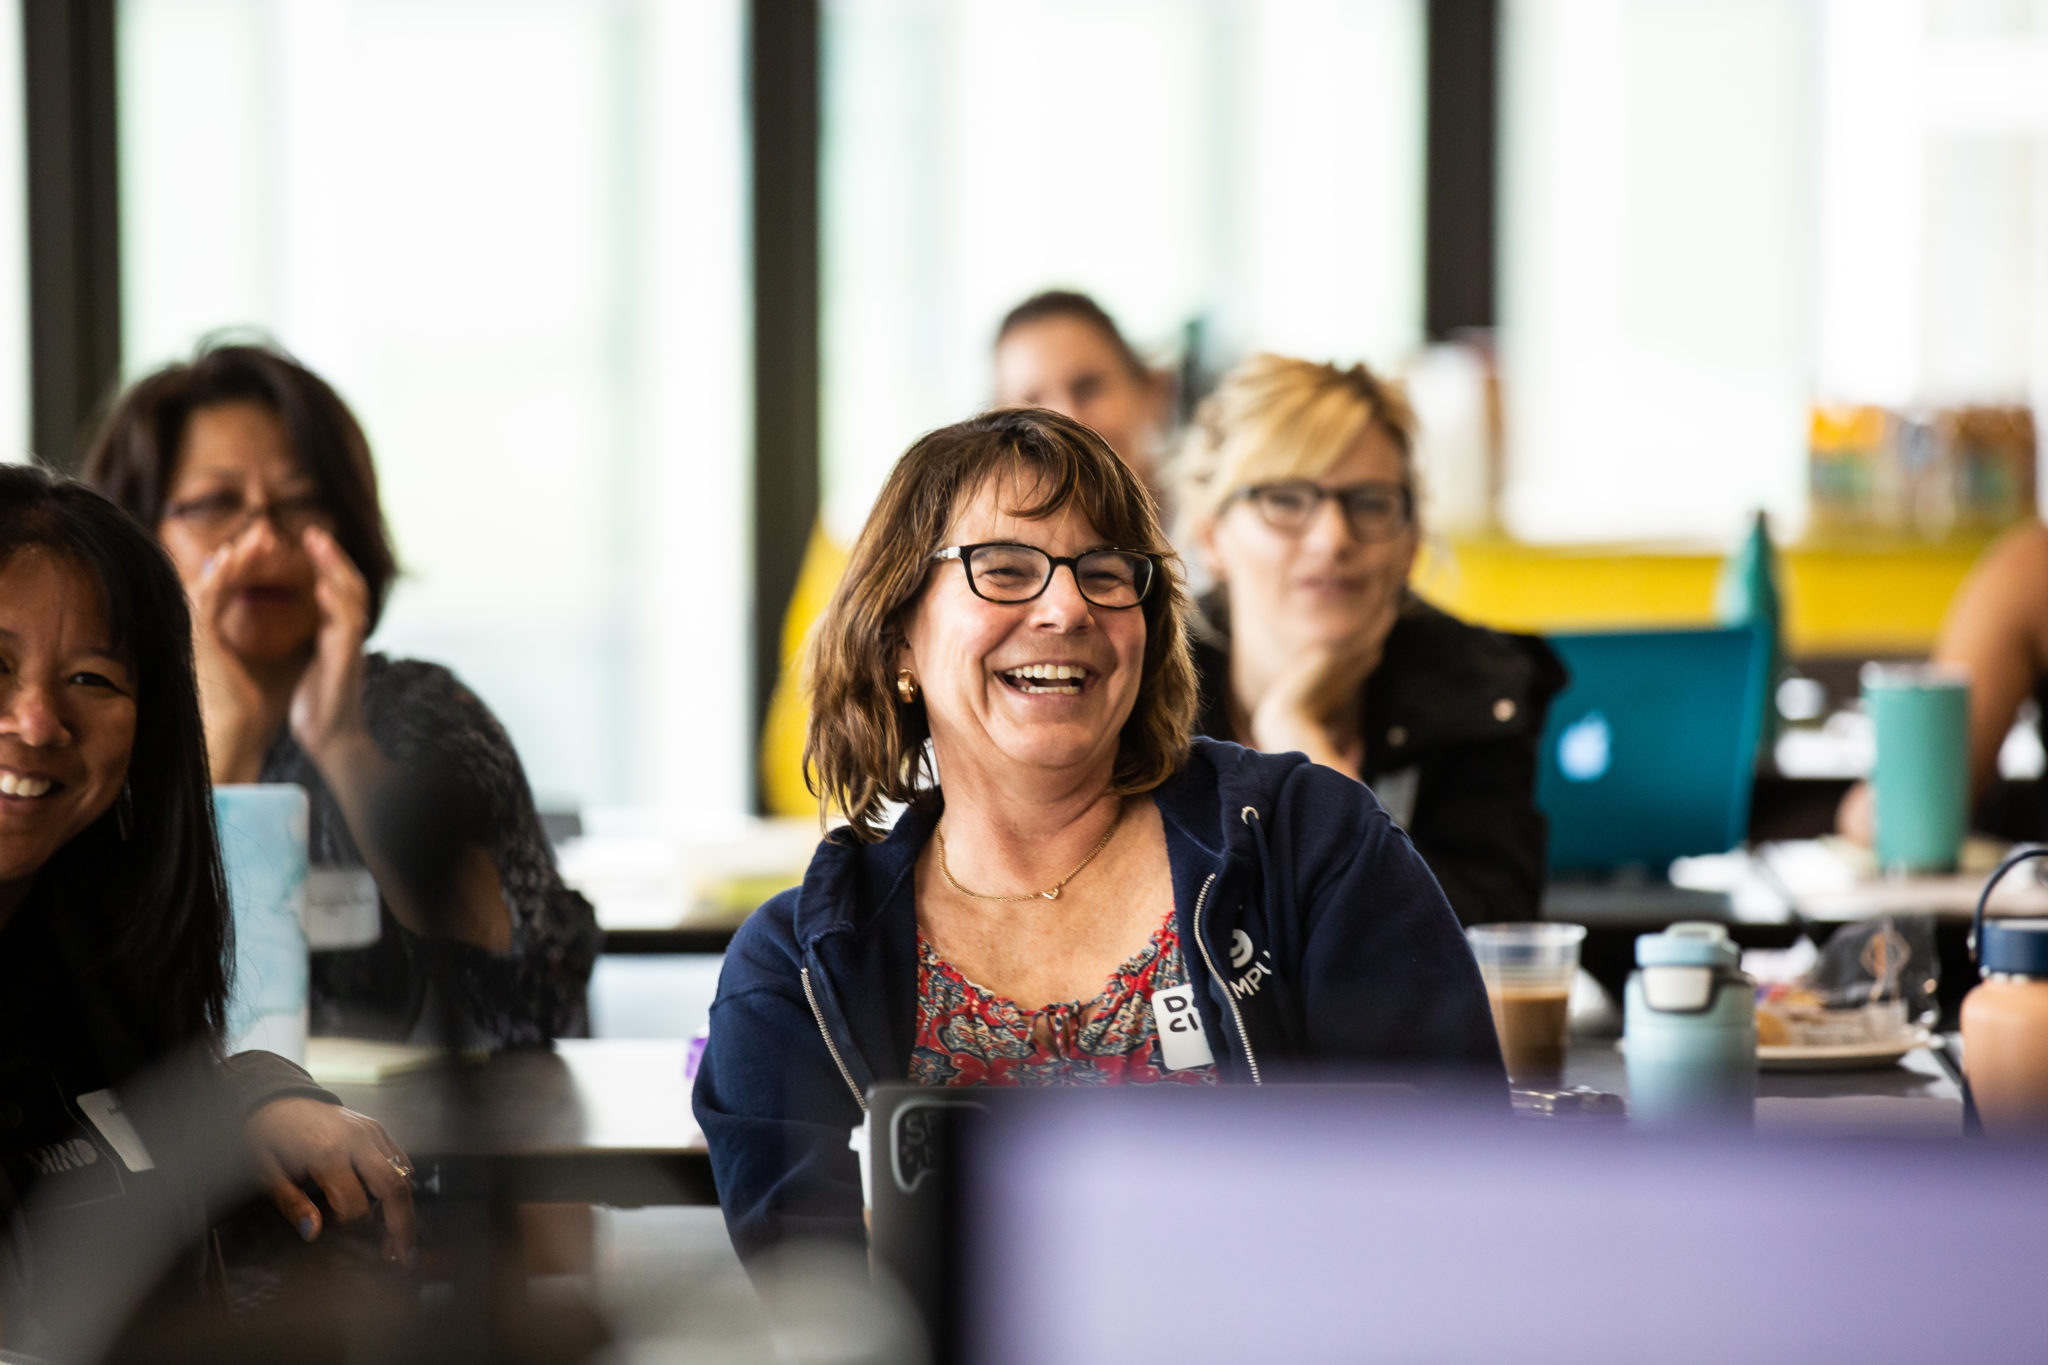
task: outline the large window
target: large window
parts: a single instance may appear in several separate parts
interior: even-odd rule
[[[648,805],[727,814],[745,808],[747,786],[749,459],[742,11],[736,0],[122,0],[120,28],[125,366],[129,378],[185,353],[216,328],[263,330],[333,381],[367,425],[404,573],[374,646],[454,666],[505,720],[544,803]]]
[[[1092,291],[1140,344],[1162,360],[1176,359],[1193,326],[1206,362],[1227,363],[1256,346],[1318,356],[1397,361],[1420,339],[1422,4],[1406,0],[825,0],[823,418],[828,526],[842,538],[856,530],[887,467],[918,432],[967,415],[989,399],[989,341],[1008,307],[1046,286]]]
[[[1880,5],[1831,0],[1820,10],[1823,48],[1818,229],[1820,242],[1817,377],[1822,390],[1881,403],[2006,401],[2048,398],[2048,4],[2040,0],[1891,0]]]
[[[2048,382],[2048,3],[2020,0],[1509,0],[1504,7],[1502,346],[1510,471],[1507,525],[1531,539],[1731,536],[1756,506],[1793,531],[1804,521],[1808,409],[1816,402],[1873,403],[1897,409],[1966,403],[2043,404]]]

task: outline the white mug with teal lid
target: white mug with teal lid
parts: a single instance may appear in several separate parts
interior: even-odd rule
[[[1637,969],[1625,987],[1625,1047],[1631,1119],[1650,1126],[1753,1122],[1757,1064],[1753,980],[1739,969],[1740,952],[1722,924],[1686,921],[1636,939]]]

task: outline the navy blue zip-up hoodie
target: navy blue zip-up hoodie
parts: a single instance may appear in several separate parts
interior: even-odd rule
[[[1205,1028],[1225,1079],[1256,1082],[1308,1065],[1443,1072],[1505,1090],[1505,1077],[1482,983],[1457,921],[1424,862],[1364,785],[1295,754],[1269,755],[1199,738],[1182,770],[1152,794],[1163,818],[1179,930]],[[864,1239],[857,1160],[846,1144],[872,1084],[906,1078],[917,1018],[914,865],[940,813],[937,801],[905,812],[887,839],[863,846],[842,829],[821,844],[800,887],[772,898],[743,924],[725,958],[693,1099],[732,1240],[744,1258],[792,1238]]]

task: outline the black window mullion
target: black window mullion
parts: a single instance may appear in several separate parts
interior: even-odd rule
[[[1496,324],[1496,224],[1500,71],[1500,0],[1430,0],[1427,6],[1425,156],[1425,333],[1432,340],[1443,340],[1464,329],[1491,328]]]
[[[98,405],[118,380],[121,354],[120,250],[115,36],[116,0],[22,0],[27,184],[31,437],[35,454],[62,470],[75,468]]]
[[[780,666],[781,622],[795,588],[820,499],[820,0],[749,0],[748,91],[751,166],[754,436],[752,634],[754,671],[752,735],[761,736]],[[757,810],[763,803],[757,764],[753,784]]]

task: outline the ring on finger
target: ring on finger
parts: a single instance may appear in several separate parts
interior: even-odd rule
[[[403,1158],[399,1156],[388,1156],[387,1160],[399,1177],[410,1182],[414,1174],[414,1168]]]

